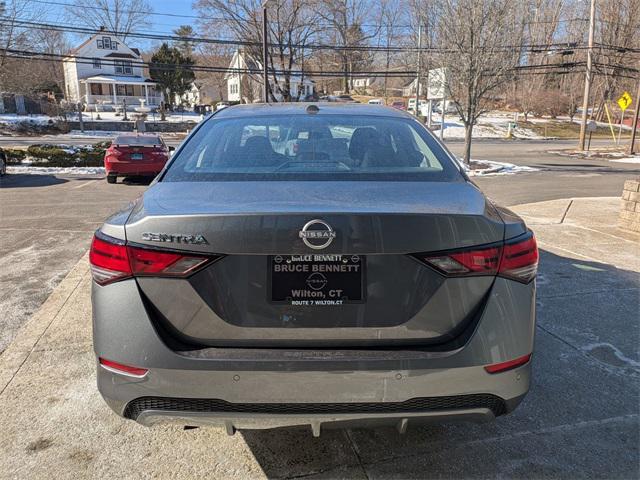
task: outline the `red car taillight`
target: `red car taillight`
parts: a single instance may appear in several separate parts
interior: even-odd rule
[[[536,276],[538,261],[538,251],[535,237],[531,231],[523,236],[507,242],[501,246],[452,252],[435,255],[418,255],[418,258],[447,276],[496,275],[503,276],[524,283],[528,283]]]
[[[96,234],[93,239],[90,251],[90,262],[93,277],[97,284],[104,285],[119,280],[136,276],[156,276],[183,277],[192,273],[206,264],[219,257],[203,256],[160,251],[130,246],[116,239],[100,234]]]

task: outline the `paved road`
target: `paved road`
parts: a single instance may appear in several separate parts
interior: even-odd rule
[[[0,135],[0,147],[11,148],[21,148],[36,144],[61,144],[79,146],[91,145],[100,142],[111,140],[114,135],[105,135],[99,131],[94,134],[89,132],[86,135],[76,134],[25,136],[20,135],[14,136],[6,136]],[[168,133],[162,135],[168,145],[177,145],[187,135],[182,133]]]

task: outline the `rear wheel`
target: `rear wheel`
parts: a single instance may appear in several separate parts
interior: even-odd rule
[[[117,177],[116,175],[108,174],[107,177],[107,181],[109,184],[113,184],[116,183],[117,179]]]

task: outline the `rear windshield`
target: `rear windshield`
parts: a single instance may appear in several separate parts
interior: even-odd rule
[[[113,142],[114,145],[131,146],[152,146],[161,145],[161,141],[159,137],[155,136],[134,136],[136,135],[128,136],[123,135],[121,136],[117,136]]]
[[[309,114],[210,119],[198,129],[174,158],[162,181],[267,180],[402,180],[449,181],[462,178],[456,166],[431,134],[415,120],[391,117],[359,115]]]

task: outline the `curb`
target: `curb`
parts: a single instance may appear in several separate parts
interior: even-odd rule
[[[59,315],[63,308],[89,272],[88,255],[87,251],[41,306],[20,329],[18,333],[14,339],[0,356],[0,396],[4,392],[47,330]]]

